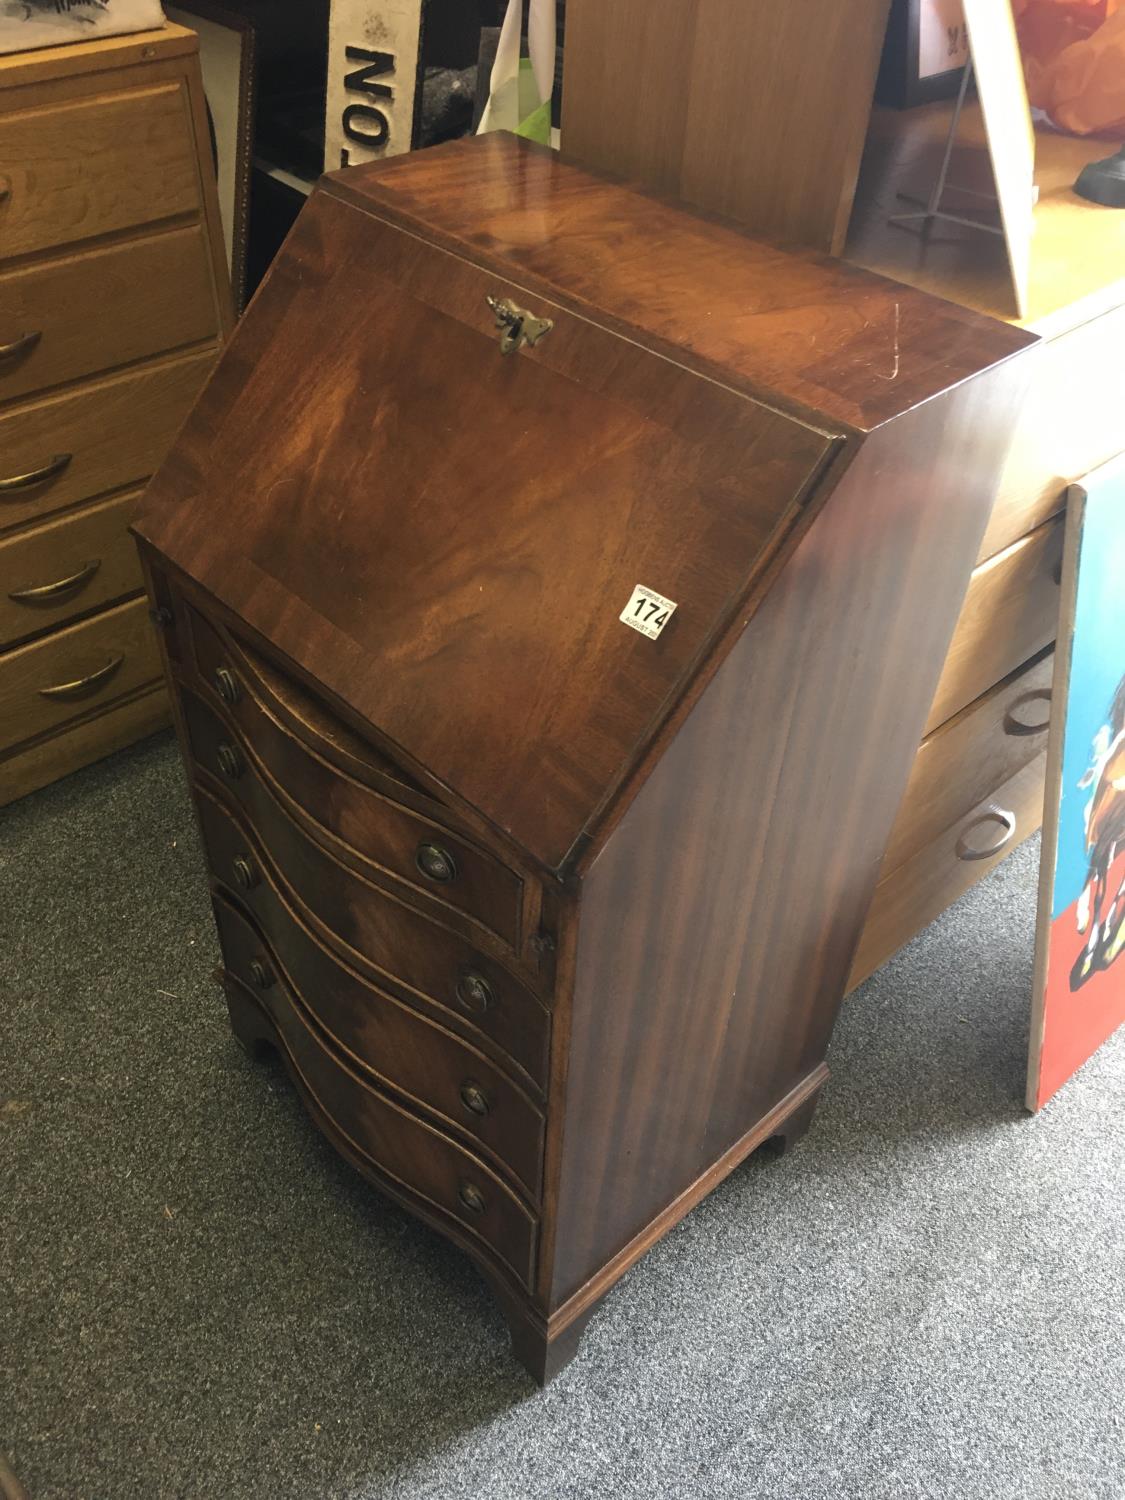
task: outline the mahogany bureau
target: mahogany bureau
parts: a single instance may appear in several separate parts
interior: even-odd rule
[[[520,1356],[541,1382],[569,1358],[598,1300],[644,1250],[765,1139],[800,1135],[826,1078],[825,1054],[891,827],[921,735],[1024,396],[1026,333],[835,261],[774,247],[496,134],[328,177],[316,190],[142,504],[136,525],[211,876],[232,1025],[243,1044],[279,1047],[314,1121],[361,1173],[471,1254],[497,1288]]]

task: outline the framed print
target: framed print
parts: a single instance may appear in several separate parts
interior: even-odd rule
[[[206,0],[185,0],[180,4],[166,6],[167,16],[195,31],[199,37],[201,68],[213,139],[220,210],[236,311],[241,311],[245,298],[250,186],[253,151],[255,75],[255,36],[252,24],[242,15]]]
[[[1026,1105],[1032,1112],[1040,1109],[1125,1021],[1125,589],[1125,459],[1119,459],[1072,486],[1069,493],[1059,635],[1056,652],[1049,737]]]
[[[876,89],[876,101],[899,109],[956,96],[960,86],[963,69],[969,58],[968,30],[961,0],[893,0]]]

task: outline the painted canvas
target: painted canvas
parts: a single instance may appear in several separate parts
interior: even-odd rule
[[[1118,460],[1070,487],[1059,638],[1055,669],[1047,777],[1027,1105],[1039,1109],[1125,1020],[1125,460]]]

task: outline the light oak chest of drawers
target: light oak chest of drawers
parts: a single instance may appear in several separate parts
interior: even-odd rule
[[[167,720],[167,700],[138,564],[126,523],[144,483],[159,464],[209,372],[232,317],[194,35],[181,27],[7,56],[0,60],[0,804],[6,803],[157,728]]]
[[[136,523],[207,857],[232,1023],[242,1041],[278,1046],[317,1125],[352,1164],[475,1257],[504,1302],[518,1354],[541,1381],[570,1356],[597,1301],[650,1244],[765,1139],[800,1135],[826,1077],[825,1052],[886,843],[924,726],[1024,393],[1022,333],[816,256],[789,254],[575,167],[511,137],[492,136],[327,178],[314,194],[147,496]]]

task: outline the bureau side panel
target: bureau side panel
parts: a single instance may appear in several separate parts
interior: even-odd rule
[[[870,438],[593,865],[582,888],[551,1305],[556,1310],[599,1273],[607,1284],[654,1235],[645,1228],[703,1177],[795,1088],[820,1068],[889,834],[1004,463],[1025,377],[1019,359],[959,387]]]

